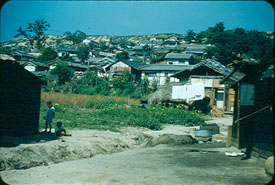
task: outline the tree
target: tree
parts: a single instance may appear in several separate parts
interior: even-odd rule
[[[129,56],[128,52],[124,51],[120,53],[117,53],[116,57],[118,60],[129,59],[129,58],[128,54]]]
[[[217,23],[214,27],[210,27],[209,30],[212,32],[216,33],[220,33],[224,32],[225,28],[224,23],[222,22]]]
[[[158,55],[157,53],[153,59],[152,58],[152,63],[156,63],[164,61],[165,59],[166,54],[164,53],[158,53]]]
[[[69,31],[65,32],[64,35],[66,38],[66,40],[73,42],[74,45],[81,43],[86,37],[86,34],[83,32],[79,30],[75,31],[74,33],[72,33]]]
[[[106,42],[102,41],[100,41],[99,46],[100,49],[104,51],[104,50],[108,49],[108,45],[107,47]]]
[[[274,40],[268,37],[266,33],[254,30],[250,31],[247,31],[241,28],[237,28],[233,30],[225,30],[224,24],[221,22],[212,27],[209,27],[207,31],[201,33],[207,38],[207,42],[213,46],[205,49],[207,57],[215,56],[217,59],[230,61],[243,58],[244,59],[254,58],[259,61],[263,59],[265,60],[269,58],[272,54],[272,49],[274,44]]]
[[[89,58],[89,51],[88,47],[83,46],[79,48],[78,47],[78,51],[76,53],[79,59],[83,62]]]
[[[189,43],[193,40],[195,40],[196,33],[191,29],[192,30],[188,30],[186,35],[185,40]]]
[[[48,61],[53,59],[57,57],[57,53],[53,48],[49,47],[46,48],[41,51],[41,54],[38,58],[39,61]]]
[[[265,33],[264,33],[254,30],[247,32],[248,38],[248,52],[253,58],[260,59],[264,58],[266,55],[270,55],[270,52],[272,52],[274,45],[274,39],[268,38]]]
[[[74,61],[72,57],[69,56],[69,54],[67,54],[58,58],[62,59],[60,60],[72,62]]]
[[[18,30],[15,31],[19,32],[15,35],[13,36],[16,38],[22,36],[23,36],[28,39],[30,45],[33,49],[36,45],[36,48],[40,50],[43,46],[44,47],[47,36],[44,36],[44,32],[47,31],[50,26],[50,24],[46,21],[43,19],[38,19],[33,23],[29,23],[27,28],[23,29],[21,25]]]
[[[57,75],[59,80],[59,84],[62,85],[66,83],[64,82],[70,81],[72,75],[72,71],[67,65],[63,64],[58,64],[55,68],[51,70],[51,74],[56,75]]]
[[[143,49],[143,51],[150,52],[151,51],[151,47],[147,44],[142,47]]]
[[[122,48],[126,49],[127,47],[127,43],[126,39],[121,39],[119,42],[119,46]]]
[[[215,44],[220,43],[225,41],[223,41],[224,35],[223,37],[224,31],[225,30],[224,23],[222,22],[217,23],[214,27],[210,27],[204,32],[207,39],[207,43],[210,44]]]

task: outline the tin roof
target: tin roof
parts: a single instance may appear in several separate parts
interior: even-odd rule
[[[127,60],[123,60],[121,61],[133,68],[138,69],[146,65],[146,64],[138,62],[135,62]]]
[[[140,70],[145,71],[180,71],[191,68],[193,66],[189,65],[180,65],[158,64],[149,64],[151,65],[147,65],[139,68]]]
[[[168,53],[165,57],[165,59],[189,59],[193,56],[191,54],[187,54],[173,53]]]
[[[225,76],[230,74],[232,70],[232,69],[227,67],[223,65],[219,62],[211,59],[206,59],[199,63],[190,67],[191,68],[187,68],[173,75],[174,76],[175,76],[179,74],[187,71],[191,71],[202,66],[205,66],[213,70],[218,73],[220,73],[220,74]]]
[[[56,50],[60,51],[64,51],[73,52],[77,52],[78,50],[77,49],[69,48],[59,48]]]

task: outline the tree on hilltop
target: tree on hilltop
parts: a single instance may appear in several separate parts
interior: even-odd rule
[[[191,43],[192,40],[195,40],[196,33],[191,29],[192,30],[188,30],[186,35],[185,40],[189,43]]]
[[[89,58],[89,51],[88,47],[84,46],[80,47],[79,46],[77,53],[76,53],[78,57],[81,61],[82,62],[83,62]]]
[[[46,32],[50,26],[50,24],[46,21],[43,19],[38,19],[33,22],[35,23],[29,23],[27,28],[23,29],[21,25],[16,31],[17,31],[17,34],[13,37],[16,38],[22,36],[28,39],[29,43],[32,48],[36,48],[35,47],[39,50],[43,47],[45,46],[45,42],[47,38],[44,34],[45,30]]]
[[[58,54],[57,53],[53,48],[49,47],[46,48],[41,51],[41,54],[38,58],[39,61],[48,61],[56,58]]]
[[[118,60],[129,59],[129,55],[128,52],[124,51],[120,53],[117,53],[116,57]]]
[[[58,76],[59,82],[57,82],[61,85],[65,84],[65,82],[70,81],[72,74],[72,69],[70,69],[67,65],[63,64],[58,64],[55,68],[51,70],[51,74],[56,75]]]
[[[65,32],[64,35],[66,40],[73,42],[74,45],[81,43],[85,38],[86,40],[86,34],[83,32],[79,30],[78,30],[73,33],[69,31]]]

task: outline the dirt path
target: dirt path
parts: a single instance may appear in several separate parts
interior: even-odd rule
[[[116,184],[120,185],[125,184],[151,184],[162,185],[171,184],[188,185],[192,184],[227,185],[240,185],[244,184],[255,185],[265,184],[272,179],[265,174],[263,165],[258,159],[241,160],[241,157],[231,157],[225,156],[223,152],[223,144],[218,143],[214,144],[209,144],[185,146],[175,146],[171,147],[163,145],[151,148],[142,148],[130,150],[119,153],[104,155],[98,155],[93,158],[65,162],[48,166],[44,166],[36,167],[25,170],[14,170],[1,172],[1,175],[6,182],[13,184],[105,184]],[[202,154],[198,152],[189,152],[194,149],[220,151],[222,152],[210,152],[206,154]]]
[[[1,177],[7,182],[11,184],[159,184],[253,184],[265,184],[270,178],[264,173],[263,161],[252,159],[244,161],[239,157],[234,158],[223,155],[225,151],[238,151],[234,148],[224,148],[225,144],[227,131],[226,127],[232,123],[232,117],[226,117],[224,118],[216,118],[207,122],[210,123],[217,123],[222,129],[222,133],[218,134],[218,138],[222,138],[223,143],[217,143],[199,144],[187,145],[190,143],[195,143],[194,136],[194,132],[197,127],[187,127],[176,125],[166,125],[163,130],[157,131],[141,128],[124,128],[119,132],[115,132],[92,130],[68,130],[74,136],[70,137],[63,136],[57,139],[46,133],[28,138],[1,138],[2,145],[6,145],[6,147],[1,147],[0,154],[0,161]],[[190,152],[190,150],[200,151],[201,150],[207,150],[208,154],[202,154],[199,152]]]
[[[173,125],[166,125],[162,131],[154,131],[143,128],[136,128],[130,127],[121,129],[121,132],[116,132],[93,130],[68,130],[68,132],[72,134],[72,137],[63,136],[59,138],[55,138],[53,134],[45,133],[41,133],[37,136],[21,138],[5,137],[0,138],[2,145],[6,145],[10,147],[1,147],[0,154],[0,170],[27,169],[31,167],[40,166],[44,165],[45,166],[66,161],[69,161],[93,157],[99,154],[108,154],[120,152],[131,149],[148,147],[147,144],[150,141],[155,141],[149,146],[158,145],[156,138],[164,134],[187,135],[194,135],[194,131],[196,127],[188,127]]]

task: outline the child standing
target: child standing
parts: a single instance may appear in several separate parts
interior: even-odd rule
[[[55,109],[53,106],[51,101],[49,101],[46,103],[48,107],[48,110],[46,115],[45,128],[45,132],[47,132],[47,129],[49,125],[49,131],[51,134],[52,122],[52,121],[55,115],[56,110]]]

